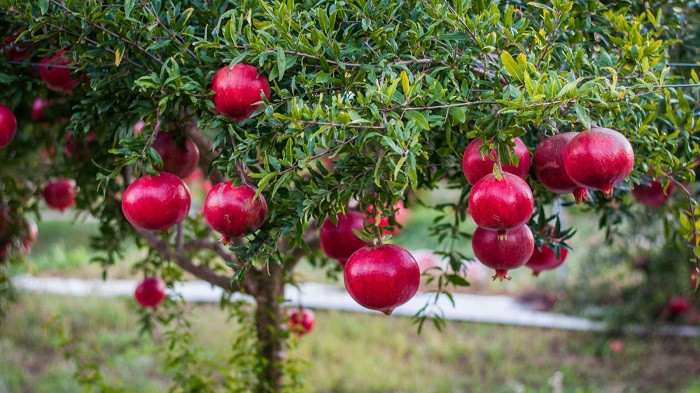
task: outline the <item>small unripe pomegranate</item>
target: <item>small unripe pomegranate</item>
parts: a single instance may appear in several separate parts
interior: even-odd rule
[[[48,99],[40,98],[41,97],[34,99],[31,109],[31,119],[35,121],[44,119],[46,116],[44,110],[48,108],[52,105],[52,101]]]
[[[137,302],[144,308],[150,307],[153,308],[157,307],[166,297],[166,284],[160,277],[147,277],[140,283],[138,285],[135,290],[134,296]]]
[[[70,207],[74,205],[76,192],[75,191],[76,183],[74,179],[61,178],[56,179],[50,179],[45,186],[43,190],[43,195],[46,202],[49,207],[63,212]]]
[[[254,104],[261,101],[261,91],[269,100],[271,93],[270,87],[267,78],[263,75],[259,75],[255,66],[238,63],[231,68],[228,66],[222,67],[215,75],[212,81],[213,101],[219,113],[226,116],[233,118],[239,121],[249,118],[261,105]]]
[[[500,180],[493,174],[487,175],[476,183],[470,193],[468,202],[471,215],[477,225],[483,228],[498,231],[504,231],[524,225],[532,215],[534,207],[534,201],[532,192],[528,184],[518,176],[504,172]]]
[[[42,79],[46,83],[48,88],[55,91],[64,92],[71,92],[79,84],[78,80],[71,78],[70,73],[71,75],[70,59],[66,55],[66,50],[61,50],[51,55],[47,55],[40,61],[39,72]]]
[[[354,300],[364,307],[390,315],[395,308],[405,303],[413,297],[417,291],[420,284],[420,272],[418,264],[410,253],[401,247],[394,245],[384,245],[376,247],[369,246],[357,250],[348,260],[344,269],[344,281],[346,289]]]
[[[296,335],[301,336],[311,332],[313,330],[315,323],[315,315],[313,311],[305,308],[300,307],[289,311],[289,325],[288,323],[289,330],[296,334]]]
[[[163,172],[156,176],[152,175],[144,176],[134,181],[125,191],[122,198],[122,210],[126,218],[134,227],[149,230],[166,230],[184,220],[189,212],[191,201],[190,191],[184,182],[179,177]]]
[[[495,269],[496,273],[492,278],[501,280],[508,279],[508,271],[524,265],[532,255],[534,248],[534,238],[531,231],[528,226],[524,225],[517,228],[507,231],[507,236],[502,236],[497,232],[479,227],[474,231],[472,239],[472,247],[476,258],[484,265],[490,268]]]
[[[628,140],[619,132],[606,128],[594,128],[589,131],[581,132],[571,140],[564,155],[564,165],[567,173],[572,180],[581,187],[596,189],[602,191],[609,197],[612,193],[615,185],[623,181],[632,171],[634,164],[634,155],[632,147]]]
[[[675,315],[679,315],[687,312],[690,307],[690,302],[688,298],[684,296],[674,296],[669,299],[667,306],[667,309],[670,314]]]
[[[669,199],[674,189],[674,183],[670,182],[665,192],[664,187],[662,183],[656,180],[651,180],[649,185],[639,184],[635,185],[632,191],[632,194],[639,203],[648,206],[655,207],[659,207],[665,204]]]
[[[134,124],[133,129],[134,135],[138,135],[142,133],[146,126],[146,124],[144,120],[139,120],[138,122]]]
[[[549,270],[553,270],[560,266],[565,260],[569,250],[560,247],[559,258],[557,258],[555,252],[547,245],[543,244],[540,251],[536,246],[534,249],[532,255],[525,265],[533,270],[533,275],[538,276],[542,271]]]
[[[575,183],[566,172],[564,165],[564,154],[571,140],[579,134],[575,132],[566,132],[544,139],[536,149],[533,156],[533,165],[535,174],[539,182],[548,190],[557,194],[564,194],[573,193],[575,197],[576,203],[581,203],[588,199],[588,191]]]
[[[38,238],[38,229],[37,225],[35,221],[29,218],[26,218],[24,223],[24,227],[25,231],[23,236],[20,240],[20,246],[23,253],[29,253],[32,245],[35,243]]]
[[[346,211],[346,215],[337,215],[337,226],[328,218],[321,224],[319,239],[321,248],[328,257],[339,261],[343,266],[353,253],[363,247],[371,245],[355,235],[354,230],[363,230],[365,215],[361,213],[352,211]]]
[[[179,143],[174,139],[170,133],[159,132],[152,146],[161,156],[163,163],[163,167],[159,170],[170,173],[182,178],[189,176],[197,167],[199,160],[199,150],[195,143],[190,138],[184,137]]]
[[[2,104],[0,104],[0,148],[7,146],[14,137],[16,133],[17,125],[16,119],[12,111],[8,108]]]
[[[495,149],[490,151],[483,159],[479,150],[483,144],[483,140],[476,138],[467,147],[463,155],[462,164],[463,172],[468,182],[473,185],[477,183],[480,179],[492,173],[496,158],[498,153]],[[515,138],[514,152],[520,158],[517,166],[508,165],[502,164],[503,171],[513,174],[523,179],[527,178],[531,163],[531,158],[527,147],[520,138]]]
[[[260,195],[254,200],[256,188],[248,185],[234,186],[232,182],[224,182],[216,185],[210,190],[206,198],[203,209],[205,220],[213,229],[222,234],[222,242],[228,243],[230,238],[242,236],[248,232],[257,230],[263,223],[266,217],[268,209],[264,196]]]

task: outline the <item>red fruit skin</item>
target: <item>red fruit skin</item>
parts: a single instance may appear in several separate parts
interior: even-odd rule
[[[346,289],[355,301],[366,308],[380,311],[388,315],[397,307],[405,303],[415,295],[420,284],[420,271],[417,262],[409,252],[397,245],[383,245],[378,247],[365,247],[358,250],[349,258],[344,269],[344,281]]]
[[[31,119],[35,121],[44,119],[46,116],[44,110],[52,105],[52,101],[47,99],[39,98],[35,99],[32,105],[31,110]]]
[[[529,227],[524,225],[517,228],[507,231],[505,237],[500,235],[497,231],[490,230],[478,227],[473,234],[472,241],[472,246],[475,256],[484,266],[497,270],[492,279],[509,279],[507,274],[508,270],[512,270],[524,265],[532,255],[534,250],[534,237]]]
[[[493,150],[486,156],[482,159],[481,154],[479,150],[483,143],[482,139],[474,139],[467,147],[463,155],[462,164],[463,172],[468,182],[473,185],[477,183],[480,179],[492,173],[497,151]],[[520,138],[515,138],[515,143],[514,150],[519,159],[518,166],[506,165],[502,165],[503,171],[513,174],[523,179],[527,178],[531,163],[531,158],[527,147]]]
[[[152,146],[161,156],[163,163],[163,167],[159,170],[173,174],[181,178],[185,178],[194,172],[199,162],[200,153],[198,148],[194,142],[189,138],[184,137],[184,145],[178,145],[169,133],[159,132]]]
[[[270,98],[271,92],[267,78],[263,75],[259,75],[255,66],[240,63],[235,65],[232,69],[228,66],[222,67],[215,75],[212,81],[213,101],[219,113],[226,116],[233,118],[239,121],[249,118],[261,105],[253,105],[257,102],[261,101],[261,91],[264,93],[265,97]]]
[[[91,131],[87,133],[81,141],[77,140],[73,132],[74,131],[69,131],[66,137],[64,145],[64,154],[69,158],[76,158],[81,160],[85,159],[90,156],[92,152],[90,148],[90,144],[96,141],[97,137],[95,133]]]
[[[255,231],[262,225],[266,217],[268,209],[265,199],[262,194],[254,201],[256,188],[247,185],[239,186],[234,186],[232,182],[224,182],[216,185],[209,191],[204,204],[204,218],[213,229],[222,234],[222,240],[226,242],[233,237],[240,237],[249,231]]]
[[[632,191],[633,196],[640,204],[653,207],[659,207],[664,205],[669,199],[674,189],[674,185],[671,181],[665,193],[664,188],[662,183],[656,180],[651,180],[649,185],[639,184],[635,185]]]
[[[134,296],[139,305],[145,308],[149,307],[154,308],[158,306],[166,297],[166,283],[161,279],[157,277],[148,277],[143,280],[136,288]]]
[[[29,219],[25,219],[25,232],[24,236],[20,240],[20,246],[21,250],[25,253],[29,253],[32,245],[35,243],[38,238],[38,228],[36,223],[34,220],[27,218]]]
[[[564,166],[564,154],[571,140],[579,134],[575,132],[568,132],[555,135],[551,137],[544,139],[536,149],[533,156],[533,164],[535,175],[540,183],[548,190],[557,194],[562,194],[575,193],[577,203],[580,203],[588,199],[588,194],[586,189],[580,187],[569,177]]]
[[[17,125],[16,119],[12,111],[8,108],[2,104],[0,104],[0,148],[6,147],[14,137],[16,133]]]
[[[79,81],[70,77],[71,71],[69,67],[71,62],[69,58],[65,56],[66,52],[65,50],[60,50],[53,54],[45,56],[40,62],[39,69],[39,73],[42,79],[47,85],[48,88],[55,91],[64,92],[71,92],[78,85]]]
[[[149,230],[165,230],[183,221],[189,212],[191,201],[190,191],[184,182],[178,177],[162,171],[158,176],[148,175],[135,180],[125,191],[122,198],[122,210],[125,217],[134,227]]]
[[[624,342],[620,340],[614,340],[610,342],[610,350],[615,353],[620,353],[624,351]]]
[[[32,53],[32,48],[25,45],[21,45],[16,43],[19,33],[6,38],[5,37],[6,46],[2,49],[9,61],[21,62],[31,57]]]
[[[480,179],[470,192],[468,204],[471,215],[477,225],[483,228],[498,231],[503,231],[524,225],[532,215],[534,207],[534,200],[532,192],[528,184],[518,176],[504,172],[500,181],[492,173]]]
[[[75,204],[75,191],[76,183],[74,179],[61,178],[56,179],[50,179],[45,186],[43,190],[43,196],[48,206],[59,211],[63,212],[67,209]]]
[[[589,131],[581,132],[571,140],[564,155],[564,164],[566,172],[573,181],[581,187],[597,189],[610,196],[616,184],[624,180],[632,171],[634,164],[634,153],[631,145],[627,139],[617,131],[605,128],[593,128]]]
[[[667,306],[669,313],[673,315],[679,315],[687,312],[690,307],[690,302],[688,298],[684,296],[674,296],[669,299]]]
[[[542,249],[534,248],[532,255],[525,265],[533,270],[533,275],[537,276],[541,272],[547,270],[553,270],[563,264],[568,254],[568,250],[561,248],[560,251],[560,256],[557,260],[556,255],[550,247],[546,245],[542,245]]]
[[[315,315],[313,311],[309,309],[301,308],[302,307],[289,311],[289,322],[288,326],[290,331],[299,336],[302,336],[311,332],[315,325]]]
[[[321,226],[319,238],[321,248],[328,257],[336,260],[341,261],[341,265],[356,251],[363,247],[369,246],[370,243],[363,241],[355,235],[354,230],[363,230],[364,226],[363,224],[365,215],[361,213],[352,211],[347,211],[345,215],[337,215],[337,225],[334,225],[331,220],[327,218]]]

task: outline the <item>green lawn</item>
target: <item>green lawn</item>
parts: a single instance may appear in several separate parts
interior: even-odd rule
[[[449,323],[443,333],[427,327],[419,336],[408,318],[374,315],[318,311],[316,330],[301,339],[291,356],[308,360],[305,392],[420,392],[700,392],[700,344],[699,340],[626,337],[624,353],[613,353],[608,349],[609,341],[593,334],[466,323]],[[159,339],[138,335],[139,326],[135,303],[130,299],[71,298],[28,294],[23,296],[0,325],[0,392],[80,392],[73,376],[74,364],[64,358],[58,344],[62,339],[57,326],[61,327],[73,345],[81,349],[89,360],[99,364],[108,384],[119,387],[128,387],[129,392],[165,392],[171,380],[163,370]],[[209,360],[222,362],[235,334],[224,314],[215,306],[192,306],[193,328],[193,347]],[[557,380],[561,381],[562,390],[554,390]]]

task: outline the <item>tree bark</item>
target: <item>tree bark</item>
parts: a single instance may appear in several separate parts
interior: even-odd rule
[[[258,376],[259,384],[258,393],[281,393],[283,385],[283,363],[286,357],[286,352],[284,345],[282,322],[284,318],[281,302],[284,298],[284,275],[282,266],[270,262],[269,269],[269,275],[267,269],[257,273],[257,286],[255,295],[256,307],[255,311],[257,336],[259,343],[259,357],[262,363]]]

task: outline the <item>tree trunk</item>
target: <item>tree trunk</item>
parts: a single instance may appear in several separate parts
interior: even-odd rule
[[[283,310],[280,303],[284,297],[284,279],[282,267],[270,262],[269,271],[262,271],[258,276],[255,298],[257,304],[256,313],[256,325],[260,356],[262,363],[258,376],[259,384],[258,393],[281,393],[283,384],[283,362],[286,356],[282,334]]]

